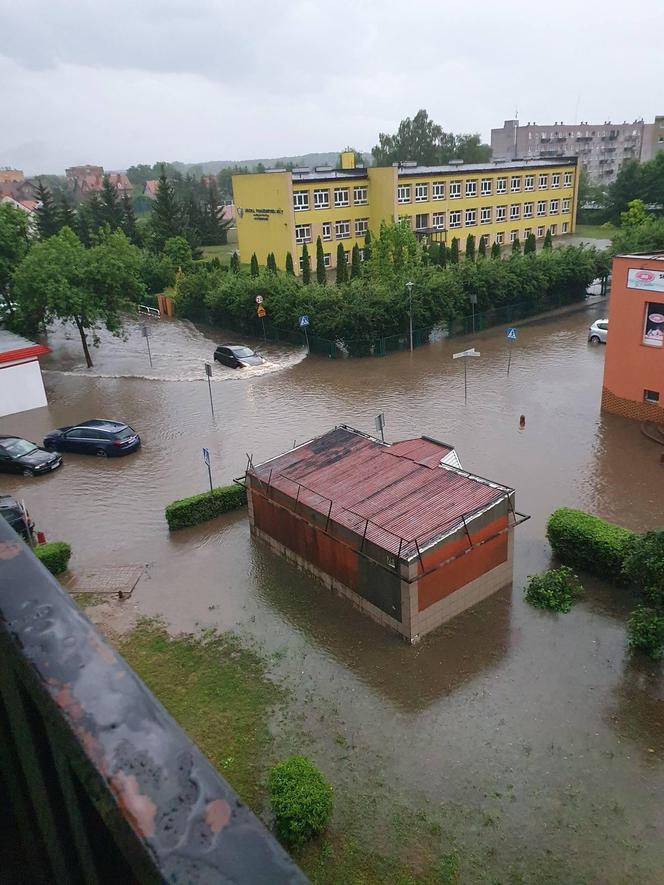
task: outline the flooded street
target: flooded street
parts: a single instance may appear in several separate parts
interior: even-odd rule
[[[521,596],[526,576],[549,566],[550,552],[544,534],[546,520],[556,506],[580,507],[639,531],[664,523],[664,450],[641,435],[638,424],[599,414],[604,350],[586,343],[587,326],[608,311],[603,301],[585,310],[521,324],[507,376],[508,352],[503,328],[378,359],[326,360],[286,346],[251,344],[267,358],[266,366],[240,372],[214,365],[214,419],[202,368],[224,336],[168,319],[152,324],[152,370],[138,323],[130,326],[128,341],[105,338],[92,370],[81,369],[80,341],[59,331],[48,340],[55,351],[44,364],[49,407],[0,420],[0,432],[20,434],[39,443],[48,430],[96,416],[126,421],[140,432],[144,447],[133,457],[105,460],[67,454],[63,470],[39,479],[3,476],[3,490],[24,498],[40,529],[73,545],[72,570],[89,565],[150,564],[130,603],[146,615],[162,615],[173,630],[194,630],[198,624],[235,629],[260,643],[293,690],[291,721],[276,728],[278,742],[306,734],[307,752],[339,783],[378,797],[365,825],[374,840],[392,799],[441,820],[442,831],[474,865],[469,882],[658,883],[664,880],[664,682],[660,666],[630,660],[625,651],[625,618],[632,601],[619,591],[592,584],[570,614],[558,616],[529,607]],[[425,434],[456,446],[463,467],[515,488],[517,509],[533,517],[516,529],[514,584],[410,648],[251,539],[243,512],[169,536],[163,510],[169,501],[204,490],[208,479],[200,448],[209,448],[215,485],[244,474],[248,453],[258,462],[343,422],[373,433],[373,416],[385,412],[387,440]],[[468,365],[468,404],[464,404],[463,366],[451,354],[475,345],[482,354]]]

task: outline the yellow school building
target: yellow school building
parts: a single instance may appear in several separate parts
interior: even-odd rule
[[[451,163],[443,166],[423,166],[406,162],[387,167],[356,167],[354,152],[342,152],[340,168],[322,167],[279,170],[232,176],[240,259],[248,264],[254,252],[260,265],[266,264],[268,254],[274,253],[278,269],[285,269],[287,252],[292,254],[296,274],[300,271],[303,246],[306,242],[313,271],[316,264],[316,241],[320,235],[324,250],[326,267],[336,267],[338,245],[342,242],[348,263],[355,243],[362,250],[367,229],[375,236],[381,223],[406,219],[419,238],[444,242],[449,246],[456,237],[462,252],[468,235],[474,234],[477,246],[483,235],[488,249],[495,242],[505,247],[518,238],[522,243],[531,232],[541,241],[549,230],[554,238],[574,232],[578,189],[577,159],[567,158],[498,161],[482,164]]]

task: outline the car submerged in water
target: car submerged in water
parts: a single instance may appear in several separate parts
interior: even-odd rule
[[[588,333],[588,343],[595,344],[606,343],[608,331],[608,319],[605,318],[596,320],[589,328]]]
[[[46,474],[62,465],[62,459],[58,451],[48,451],[32,442],[23,438],[12,436],[0,436],[0,472],[19,474],[26,476],[37,476]]]
[[[214,360],[232,368],[262,365],[264,361],[262,357],[246,346],[225,344],[218,346],[214,353]]]
[[[77,425],[61,427],[48,434],[44,439],[44,447],[48,450],[64,451],[81,454],[89,454],[101,457],[116,457],[128,454],[138,449],[141,445],[140,437],[133,428],[126,424],[110,420],[92,419]]]

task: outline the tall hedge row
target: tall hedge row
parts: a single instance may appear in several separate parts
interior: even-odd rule
[[[169,529],[174,530],[195,525],[214,518],[222,514],[239,508],[245,505],[247,500],[246,489],[238,483],[226,486],[214,488],[213,491],[174,501],[165,508],[165,514]]]
[[[623,581],[623,564],[629,543],[635,537],[633,532],[589,514],[568,508],[560,508],[550,516],[547,526],[547,537],[553,550],[560,560],[566,564],[579,568],[615,583]]]

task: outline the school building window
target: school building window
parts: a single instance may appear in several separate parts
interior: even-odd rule
[[[432,227],[439,229],[444,229],[445,225],[445,212],[439,212],[437,213],[433,213],[432,220]]]
[[[421,214],[416,214],[415,219],[415,230],[424,230],[428,228],[428,213]]]
[[[504,232],[497,232],[495,235],[495,241],[498,245],[502,245],[504,242]]]
[[[537,238],[541,238],[544,237],[545,231],[545,227],[543,226],[539,226],[538,225],[536,234]]]
[[[555,189],[559,188],[560,184],[560,174],[558,173],[554,173],[551,177],[551,186],[554,190]]]
[[[356,186],[353,190],[353,199],[354,205],[363,205],[367,204],[368,200],[368,190],[366,186]]]
[[[523,233],[524,237],[524,239],[527,239],[530,235],[532,232],[532,228],[525,228]]]
[[[571,187],[572,185],[572,173],[570,172],[566,172],[565,174],[564,172],[563,182],[563,186],[566,187]]]
[[[349,205],[349,188],[335,188],[334,193],[334,201],[335,207],[344,207]]]
[[[538,185],[540,189],[546,189],[548,185],[548,175],[540,174],[539,177],[539,183]]]
[[[507,177],[498,177],[496,180],[496,194],[506,193],[507,189]]]
[[[445,182],[433,182],[432,189],[432,200],[441,200],[445,198]]]
[[[449,198],[452,199],[461,198],[461,181],[451,181],[449,187]]]
[[[477,194],[477,180],[470,179],[472,180],[466,180],[466,197],[475,197]]]
[[[322,240],[327,241],[331,240],[331,222],[324,222],[322,225]]]
[[[507,207],[503,205],[504,206],[496,206],[496,222],[501,222],[506,220]]]
[[[557,214],[559,209],[559,201],[557,200],[551,200],[549,204],[549,210],[550,214]]]
[[[481,195],[485,196],[486,195],[491,195],[492,191],[492,181],[489,177],[481,180]]]
[[[457,228],[461,227],[461,211],[450,211],[449,216],[449,228]]]
[[[544,201],[539,201],[537,204],[537,216],[542,216],[546,214],[546,202]]]
[[[480,224],[486,224],[491,223],[491,207],[482,207],[480,210]]]
[[[569,231],[569,223],[567,222],[563,222],[561,228],[561,233],[566,235]]]
[[[297,244],[301,244],[311,242],[311,225],[295,225],[295,239]]]
[[[520,216],[520,205],[516,204],[510,205],[510,219],[518,219]]]
[[[329,253],[324,253],[324,266],[328,269],[331,265],[331,253],[327,252]]]
[[[411,199],[410,192],[411,192],[410,185],[398,185],[397,190],[397,203],[409,203]]]
[[[551,226],[550,224],[549,230],[552,236],[556,236],[557,234],[557,226],[556,224],[552,224]]]
[[[346,264],[350,264],[351,260],[351,254],[350,250],[345,250],[344,253]]]
[[[338,239],[344,239],[350,237],[350,220],[335,221],[335,237]]]
[[[511,192],[519,192],[521,189],[521,176],[511,176]]]
[[[329,193],[329,189],[314,189],[314,209],[324,209],[329,208],[330,202]]]
[[[561,212],[565,213],[570,211],[570,199],[567,198],[562,200],[562,207]]]
[[[524,178],[524,191],[532,191],[534,188],[534,175],[525,175]]]
[[[511,230],[510,233],[510,243],[513,243],[517,238],[518,240],[518,230]]]
[[[309,195],[308,191],[293,191],[293,206],[295,211],[301,211],[308,210],[309,206]]]
[[[465,226],[472,226],[476,224],[476,209],[465,209]]]
[[[419,183],[415,185],[415,201],[417,202],[428,201],[428,183]]]
[[[529,218],[533,217],[533,213],[534,205],[531,201],[523,204],[523,218]]]
[[[368,218],[355,219],[355,236],[358,237],[365,236],[367,232],[368,228]]]

